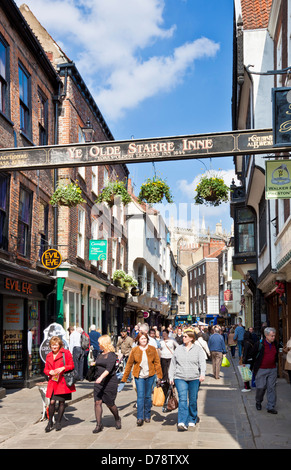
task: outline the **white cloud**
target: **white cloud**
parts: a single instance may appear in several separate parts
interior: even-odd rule
[[[220,48],[218,44],[206,38],[202,38],[187,42],[170,51],[167,56],[149,55],[151,48],[160,41],[165,41],[174,35],[177,26],[164,27],[163,15],[165,4],[164,0],[26,0],[27,5],[56,41],[61,43],[68,56],[74,61],[103,113],[111,120],[120,118],[127,110],[135,108],[146,99],[163,92],[168,92],[181,83],[186,73],[192,69],[196,60],[215,56]],[[18,6],[23,2],[17,0]]]

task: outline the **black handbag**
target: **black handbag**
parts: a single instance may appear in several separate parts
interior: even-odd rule
[[[87,372],[86,376],[86,380],[88,380],[90,382],[94,381],[96,378],[96,373],[95,366],[90,366]]]
[[[70,387],[76,383],[79,379],[79,376],[76,369],[71,370],[63,373],[66,383],[67,386]],[[63,362],[65,367],[65,355],[66,354],[62,353],[63,357]]]

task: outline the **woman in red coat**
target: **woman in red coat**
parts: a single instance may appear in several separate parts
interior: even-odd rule
[[[49,378],[47,388],[46,397],[50,399],[49,410],[49,422],[44,430],[47,432],[51,431],[53,427],[53,417],[55,410],[55,405],[56,401],[59,401],[59,409],[56,424],[56,429],[57,431],[61,429],[61,421],[65,407],[65,400],[71,400],[71,392],[76,391],[75,386],[68,387],[66,383],[64,375],[63,376],[64,371],[69,371],[74,369],[74,365],[73,358],[69,350],[64,349],[62,340],[57,336],[53,336],[50,340],[49,344],[51,349],[51,352],[47,354],[44,372]],[[63,352],[65,356],[65,367],[63,360]]]

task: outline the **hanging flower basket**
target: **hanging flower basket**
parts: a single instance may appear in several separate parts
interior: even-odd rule
[[[138,202],[146,202],[150,204],[157,203],[161,202],[165,197],[168,203],[173,203],[173,199],[171,194],[170,189],[165,180],[155,176],[155,177],[146,179],[146,182],[141,185],[140,190],[138,197]]]
[[[131,202],[131,197],[127,190],[125,183],[117,180],[113,182],[109,182],[106,187],[103,188],[101,192],[98,196],[95,202],[99,203],[106,202],[111,208],[116,202],[119,198],[124,206]]]
[[[216,176],[206,175],[201,178],[199,183],[196,188],[196,195],[194,199],[196,204],[204,204],[208,205],[217,206],[224,202],[228,202],[230,189],[224,182],[223,178]]]
[[[72,182],[68,184],[59,181],[57,185],[57,189],[53,194],[49,203],[54,206],[62,206],[73,207],[79,205],[77,204],[86,203],[85,199],[83,199],[82,195],[82,191],[76,182]]]
[[[133,279],[133,277],[127,274],[122,270],[116,270],[113,274],[113,282],[115,286],[120,287],[128,291],[130,287],[135,287],[139,284],[138,283],[137,281]]]

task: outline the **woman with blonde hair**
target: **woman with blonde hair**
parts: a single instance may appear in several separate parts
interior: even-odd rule
[[[116,363],[117,357],[115,353],[115,349],[112,343],[109,335],[102,335],[98,340],[101,352],[93,364],[95,368],[94,399],[94,403],[96,422],[96,426],[92,433],[97,433],[101,432],[103,428],[102,421],[102,403],[105,403],[115,418],[115,425],[116,429],[121,429],[121,421],[115,401],[117,394],[118,382],[116,374]]]

